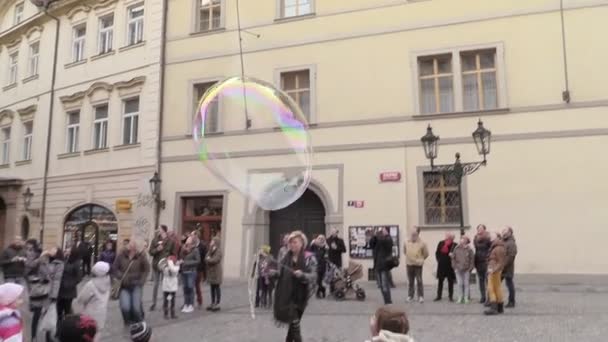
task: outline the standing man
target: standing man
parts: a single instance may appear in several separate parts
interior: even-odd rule
[[[504,278],[509,292],[508,302],[506,308],[515,308],[515,296],[514,273],[514,264],[517,253],[517,245],[513,234],[513,230],[511,227],[507,227],[502,231],[503,240],[506,250],[506,258],[505,267],[502,274],[502,278]]]
[[[487,303],[487,266],[490,249],[492,244],[490,236],[486,229],[486,225],[480,224],[477,228],[477,233],[474,238],[475,254],[475,266],[479,284],[480,296],[480,303]]]
[[[329,247],[328,257],[330,262],[334,264],[338,269],[342,269],[342,254],[346,252],[345,244],[343,239],[339,237],[339,229],[332,229],[330,237],[326,240]]]
[[[8,283],[16,283],[25,286],[25,264],[27,259],[25,245],[21,236],[16,236],[12,244],[7,247],[2,253],[0,257],[0,265],[1,265],[4,277],[4,281]]]
[[[198,251],[200,256],[201,261],[198,266],[195,281],[195,286],[197,303],[200,310],[202,308],[203,302],[202,282],[206,279],[206,263],[204,262],[207,252],[207,247],[206,243],[202,239],[202,230],[196,230],[192,232],[191,236],[194,237],[195,247]]]
[[[84,238],[84,236],[78,237],[77,234],[79,233],[75,233],[77,237],[76,238],[77,241],[75,251],[77,253],[78,257],[82,262],[82,271],[83,275],[90,275],[92,249],[91,245]]]
[[[438,244],[435,255],[438,264],[437,271],[438,286],[437,289],[437,296],[434,301],[441,301],[444,281],[447,277],[448,285],[449,302],[454,302],[453,296],[455,273],[452,266],[451,255],[456,245],[454,241],[454,234],[447,232],[445,239]]]
[[[152,304],[149,311],[154,311],[156,307],[158,292],[158,288],[162,281],[162,270],[159,269],[158,265],[160,260],[169,256],[169,244],[167,244],[167,225],[161,225],[157,231],[150,245],[149,249],[149,253],[152,258],[152,263],[153,287]]]
[[[404,253],[406,256],[406,268],[408,279],[408,296],[407,301],[409,302],[413,300],[414,296],[414,284],[416,281],[417,285],[418,301],[423,304],[424,300],[424,292],[422,276],[424,262],[428,258],[429,254],[426,243],[419,238],[419,234],[417,231],[413,231],[409,237],[411,238],[404,243]]]
[[[369,241],[369,246],[373,249],[374,263],[374,269],[378,285],[381,290],[384,302],[384,304],[392,304],[391,295],[391,290],[389,280],[389,274],[391,267],[389,258],[392,258],[393,241],[385,227],[380,227],[375,234]],[[371,234],[365,234],[371,237]]]

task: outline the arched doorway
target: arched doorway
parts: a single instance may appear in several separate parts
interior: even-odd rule
[[[275,211],[271,211],[269,216],[270,220],[269,239],[272,250],[275,255],[280,248],[284,235],[294,230],[300,230],[304,232],[309,240],[309,242],[317,236],[326,233],[325,220],[325,209],[323,203],[316,193],[308,189],[304,193],[300,198],[289,206],[283,209]]]
[[[29,218],[26,216],[25,215],[22,219],[21,226],[21,236],[23,240],[25,240],[29,239],[30,225]]]
[[[118,223],[114,213],[110,210],[102,206],[94,204],[86,204],[71,211],[66,217],[64,228],[64,249],[72,248],[79,240],[89,242],[93,250],[93,260],[97,260],[98,255],[107,241],[112,241],[115,246],[118,234]]]
[[[0,248],[4,249],[5,245],[6,231],[6,208],[7,210],[6,204],[2,198],[0,196]]]

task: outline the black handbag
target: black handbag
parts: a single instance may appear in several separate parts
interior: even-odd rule
[[[385,262],[386,263],[386,267],[390,270],[399,266],[400,262],[398,257],[394,256],[388,256]]]

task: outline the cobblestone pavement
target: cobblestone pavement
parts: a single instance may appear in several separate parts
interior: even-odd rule
[[[481,314],[483,309],[479,304],[460,305],[446,302],[432,303],[434,287],[426,287],[427,302],[423,304],[405,304],[405,285],[398,283],[398,288],[393,290],[393,299],[395,303],[405,308],[410,318],[411,334],[417,341],[499,341],[510,342],[519,341],[549,342],[570,341],[603,342],[608,340],[608,283],[580,280],[575,283],[547,285],[540,281],[530,281],[518,284],[518,307],[507,311],[504,315],[496,317],[486,317]],[[286,329],[274,327],[270,312],[256,309],[256,321],[250,317],[246,283],[231,282],[222,287],[222,312],[212,314],[203,310],[188,314],[180,314],[177,320],[163,320],[161,311],[149,312],[150,300],[145,301],[146,319],[153,327],[153,342],[176,341],[225,342],[248,341],[284,341]],[[369,336],[368,319],[381,302],[381,296],[374,284],[363,282],[369,298],[364,302],[351,301],[339,302],[330,299],[312,301],[303,318],[303,334],[305,342],[365,341]],[[116,302],[111,302],[108,329],[104,331],[102,341],[128,341]],[[151,292],[148,286],[144,297],[149,299]],[[204,300],[209,300],[207,286]]]

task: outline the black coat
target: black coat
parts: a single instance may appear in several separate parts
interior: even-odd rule
[[[344,240],[338,237],[330,236],[327,240],[327,244],[329,247],[328,257],[329,261],[335,265],[339,268],[342,268],[342,254],[346,252]],[[332,244],[336,244],[336,249],[332,249]]]
[[[8,278],[24,278],[26,269],[25,266],[27,256],[25,247],[17,247],[13,245],[9,245],[2,253],[0,257],[0,262],[5,279]],[[23,260],[15,261],[11,260],[16,257],[23,258]]]
[[[64,268],[58,295],[58,298],[65,299],[72,299],[77,297],[77,287],[79,283],[82,279],[82,274],[81,261],[76,258],[72,259],[71,257],[69,261],[64,264]]]
[[[198,267],[198,271],[203,273],[203,275],[206,279],[206,263],[204,262],[207,252],[207,245],[201,240],[197,248],[199,252],[201,261]]]
[[[456,246],[456,242],[452,242],[452,243],[447,254],[442,252],[445,243],[445,239],[438,244],[436,251],[436,259],[438,264],[437,273],[437,278],[444,278],[446,277],[450,279],[454,279],[456,278],[454,270],[452,266],[452,262],[451,258],[449,254],[453,252]]]
[[[391,237],[387,235],[383,237],[379,236],[375,236],[370,239],[369,246],[373,249],[374,267],[374,271],[390,271],[390,267],[388,265],[388,258],[392,256],[393,245],[393,241]]]
[[[314,253],[315,257],[317,261],[317,272],[318,276],[322,278],[324,275],[326,271],[326,264],[327,250],[324,246],[322,247],[319,246],[313,243],[310,248],[310,252]]]
[[[488,235],[482,236],[476,235],[474,240],[475,250],[475,266],[480,269],[487,268],[488,259],[490,251],[492,244],[490,237]]]

